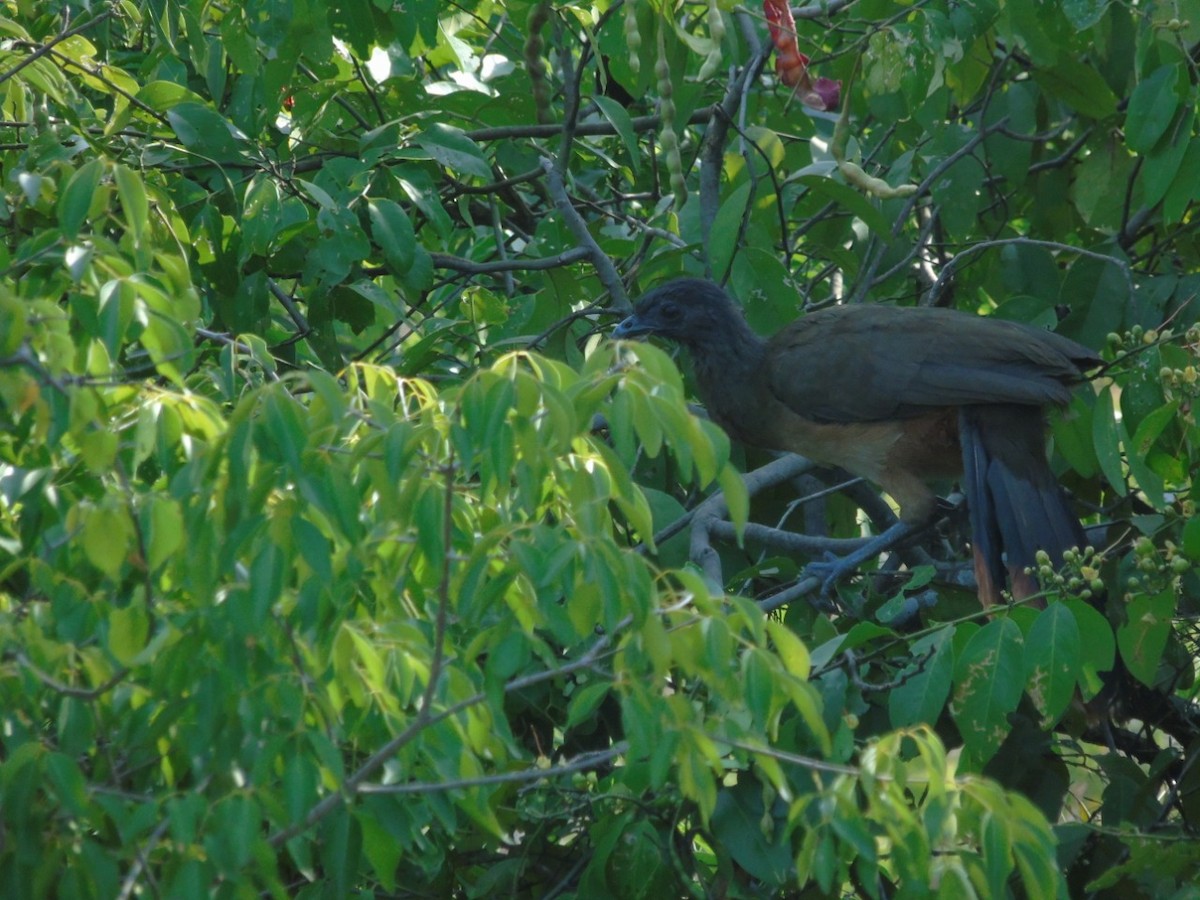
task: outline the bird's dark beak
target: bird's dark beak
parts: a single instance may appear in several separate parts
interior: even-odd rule
[[[651,333],[654,329],[641,320],[636,314],[629,316],[620,322],[612,332],[613,339],[626,339],[637,338]]]

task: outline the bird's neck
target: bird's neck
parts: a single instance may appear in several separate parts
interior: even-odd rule
[[[715,397],[724,395],[722,388],[732,380],[742,383],[751,383],[762,365],[766,350],[766,342],[749,328],[744,319],[732,317],[711,332],[702,336],[689,346],[700,393],[707,405],[712,406]]]

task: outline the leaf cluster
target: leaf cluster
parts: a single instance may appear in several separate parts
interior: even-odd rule
[[[42,5],[9,0],[0,14],[0,756],[0,894],[13,897],[394,896],[1173,896],[1196,881],[1197,736],[1194,723],[1200,438],[1197,94],[1200,3],[834,0],[795,9],[797,46],[815,78],[842,81],[842,111],[809,110],[771,73],[769,32],[757,9],[712,2],[229,3],[170,1]],[[962,528],[951,516],[925,550],[898,550],[828,605],[812,598],[802,563],[893,518],[871,488],[736,446],[689,405],[688,368],[651,345],[615,345],[602,336],[640,290],[681,273],[725,283],[764,334],[816,306],[841,302],[930,303],[1057,328],[1114,359],[1052,424],[1054,466],[1082,508],[1094,548],[1042,577],[1045,604],[981,613],[963,578]]]

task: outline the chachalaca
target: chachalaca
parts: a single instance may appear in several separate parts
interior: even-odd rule
[[[1015,596],[1029,596],[1038,586],[1025,572],[1041,549],[1059,566],[1065,549],[1086,544],[1084,533],[1046,459],[1042,407],[1068,403],[1071,386],[1084,380],[1083,372],[1103,362],[1094,351],[1067,338],[1036,327],[939,308],[898,308],[876,305],[835,306],[802,316],[766,341],[753,332],[732,299],[716,285],[684,277],[649,291],[612,333],[619,338],[656,335],[686,347],[693,359],[697,388],[710,416],[738,441],[764,448],[795,452],[819,462],[838,465],[881,486],[900,505],[901,521],[860,551],[823,568],[827,587],[914,530],[933,513],[936,498],[928,482],[962,476],[970,515],[980,599],[986,604],[998,602],[1006,577]]]

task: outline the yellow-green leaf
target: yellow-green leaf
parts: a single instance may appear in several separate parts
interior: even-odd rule
[[[115,578],[118,574],[129,550],[134,534],[132,524],[126,511],[120,508],[96,507],[87,512],[83,527],[82,542],[85,553],[89,561],[108,576]]]

